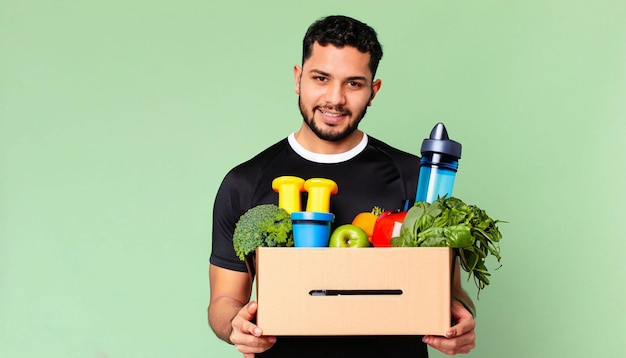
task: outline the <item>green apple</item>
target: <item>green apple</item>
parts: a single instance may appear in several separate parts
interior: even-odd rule
[[[357,226],[350,224],[345,224],[340,226],[335,229],[330,237],[329,242],[329,247],[352,247],[356,248],[365,247],[369,247],[370,243],[366,232],[361,228]]]

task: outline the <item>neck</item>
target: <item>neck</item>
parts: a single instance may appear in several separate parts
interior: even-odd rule
[[[306,124],[303,124],[301,128],[295,133],[295,138],[300,145],[310,152],[321,154],[338,154],[347,152],[357,146],[361,141],[363,137],[363,132],[359,130],[356,130],[347,137],[339,141],[328,141],[321,139],[310,130]]]

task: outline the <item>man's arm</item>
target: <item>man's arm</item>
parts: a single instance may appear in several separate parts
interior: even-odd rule
[[[211,327],[217,336],[221,339],[232,344],[230,337],[232,330],[231,322],[237,314],[248,302],[251,296],[252,289],[248,273],[229,270],[214,265],[210,265],[209,270],[210,292],[210,301],[208,309],[208,320]]]
[[[272,347],[277,338],[262,335],[262,330],[251,322],[256,314],[257,302],[248,302],[251,296],[252,284],[248,273],[229,270],[210,264],[209,275],[211,295],[208,311],[208,318],[210,326],[219,338],[235,346],[240,352],[244,354],[244,358],[254,357],[254,353],[260,353]]]

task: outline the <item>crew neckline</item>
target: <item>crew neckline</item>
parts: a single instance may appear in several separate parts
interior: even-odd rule
[[[318,163],[328,164],[344,162],[353,158],[362,152],[366,147],[368,143],[368,138],[367,134],[363,133],[363,136],[360,142],[354,147],[346,152],[334,154],[323,154],[311,152],[298,143],[295,137],[295,132],[288,135],[288,141],[293,150],[299,155],[305,159]]]

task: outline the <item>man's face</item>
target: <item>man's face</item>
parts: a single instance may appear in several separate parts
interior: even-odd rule
[[[372,74],[369,68],[370,53],[361,53],[356,48],[348,46],[338,48],[332,45],[322,46],[315,42],[311,57],[305,61],[302,68],[295,66],[294,73],[296,84],[296,92],[299,96],[299,107],[304,120],[312,131],[320,138],[327,141],[341,141],[355,131],[381,84],[379,80],[373,82]]]

